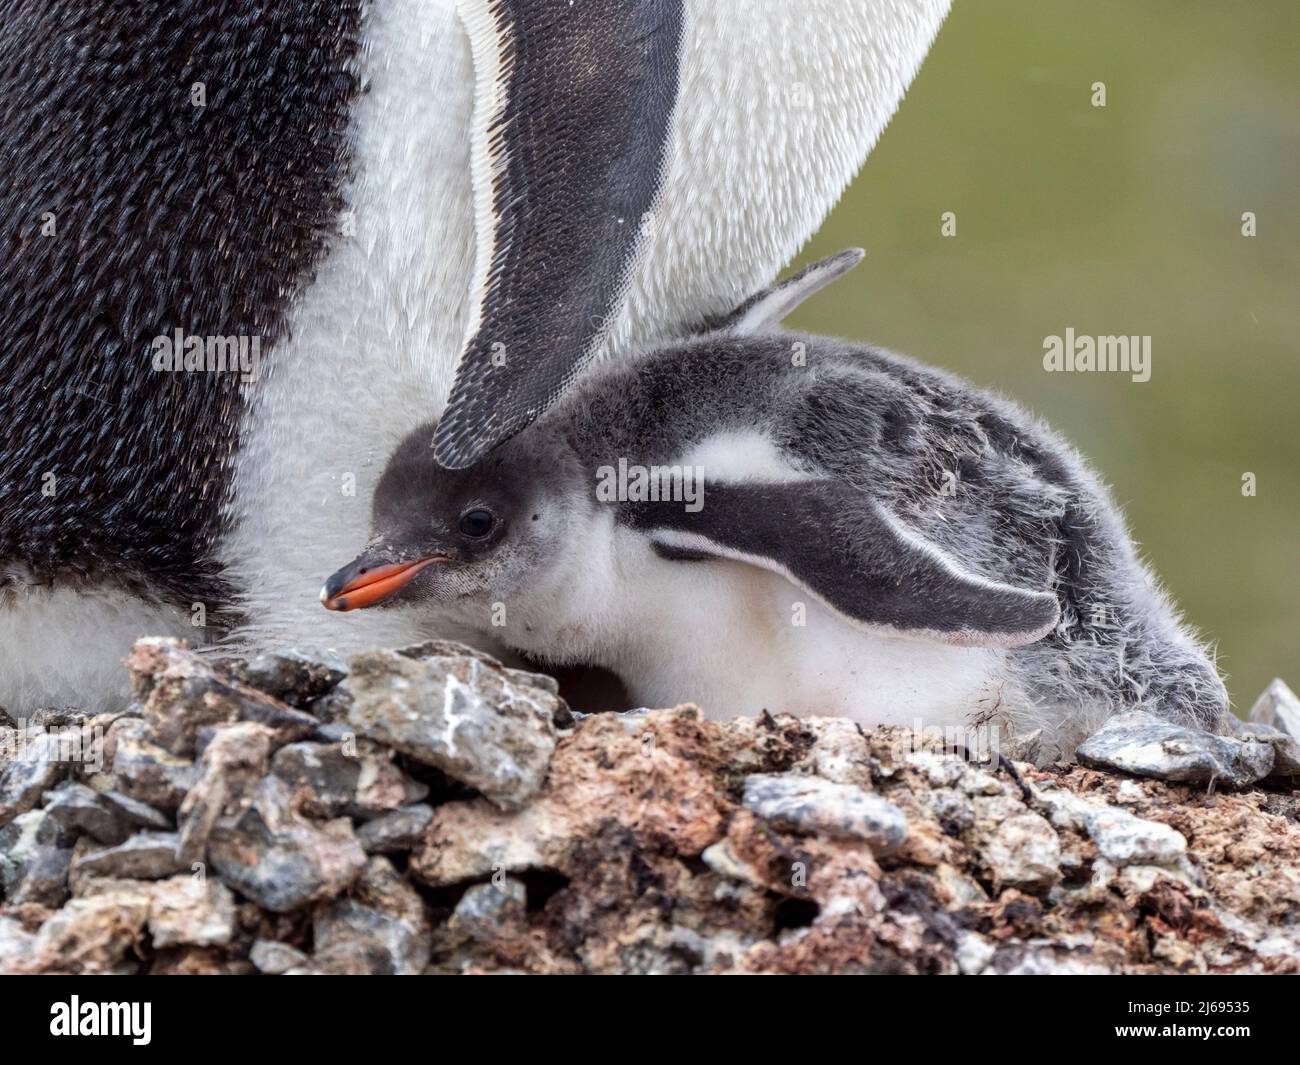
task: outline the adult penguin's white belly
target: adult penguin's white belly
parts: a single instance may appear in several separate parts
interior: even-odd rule
[[[247,413],[235,473],[229,532],[220,547],[221,558],[242,593],[246,623],[237,637],[260,644],[280,642],[344,648],[410,639],[413,629],[400,617],[365,618],[362,625],[342,625],[319,606],[318,589],[333,559],[367,533],[371,492],[384,460],[403,435],[444,404],[463,341],[475,252],[470,153],[474,82],[469,43],[453,0],[386,0],[371,7],[361,62],[365,91],[353,107],[354,176],[340,240],[290,314],[288,337],[277,351],[271,373]]]

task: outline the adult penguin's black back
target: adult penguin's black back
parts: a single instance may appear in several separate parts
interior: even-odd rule
[[[227,597],[212,552],[220,527],[250,374],[235,370],[165,373],[155,368],[158,336],[243,338],[246,350],[270,350],[283,329],[286,308],[328,246],[349,164],[345,136],[353,96],[362,0],[111,0],[14,0],[0,29],[0,209],[5,247],[0,271],[0,383],[7,407],[0,431],[0,601],[20,625],[21,600],[32,588],[118,589],[189,613],[200,602],[209,625],[220,617]]]

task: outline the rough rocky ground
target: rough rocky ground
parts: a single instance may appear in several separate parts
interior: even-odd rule
[[[1300,800],[1285,775],[1244,789],[1161,783],[1094,768],[1015,763],[1025,786],[902,728],[863,732],[845,720],[768,717],[709,723],[693,707],[588,716],[570,714],[549,677],[517,672],[451,643],[363,654],[344,665],[287,654],[214,665],[169,640],[143,640],[129,658],[137,702],[119,715],[48,711],[32,723],[0,719],[0,972],[301,973],[535,972],[540,973],[777,973],[1300,972]],[[1280,688],[1274,725],[1294,711]],[[1135,758],[1127,733],[1120,754]]]

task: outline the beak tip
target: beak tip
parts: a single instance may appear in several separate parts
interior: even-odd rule
[[[327,580],[320,593],[320,601],[328,611],[345,611],[370,606],[380,602],[405,585],[432,563],[445,560],[446,556],[437,554],[414,562],[373,564],[357,569],[362,559],[340,571]]]

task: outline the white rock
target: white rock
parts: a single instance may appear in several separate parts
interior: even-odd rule
[[[968,931],[963,934],[958,942],[955,954],[959,971],[965,975],[978,975],[991,963],[997,948],[983,936],[978,933]]]
[[[803,834],[863,840],[877,850],[890,851],[900,846],[907,836],[907,820],[902,810],[892,803],[853,785],[838,784],[815,777],[792,773],[751,775],[745,779],[743,803],[755,814],[775,827]]]
[[[966,771],[966,766],[957,756],[948,754],[940,755],[927,751],[910,752],[906,757],[907,762],[925,774],[934,787],[951,787],[956,785]]]
[[[304,953],[289,945],[278,941],[260,939],[255,941],[250,951],[249,958],[259,971],[268,975],[280,975],[295,969],[302,969],[310,965],[310,960]]]
[[[1053,825],[1085,832],[1094,840],[1102,857],[1115,866],[1141,864],[1175,865],[1185,856],[1187,844],[1185,837],[1167,825],[1138,817],[1129,812],[1110,805],[1085,799],[1066,790],[1053,787],[1041,787],[1036,794],[1038,804],[1048,809]]]
[[[1060,879],[1061,854],[1059,837],[1046,819],[1035,813],[1027,811],[1004,819],[981,848],[981,854],[994,880],[999,884],[1031,889],[1049,887]]]
[[[1248,715],[1248,720],[1273,727],[1287,733],[1294,739],[1300,741],[1300,699],[1281,678],[1275,678],[1266,688],[1253,705]]]
[[[1123,780],[1117,790],[1116,797],[1117,801],[1128,803],[1136,803],[1145,800],[1145,795],[1141,786],[1134,780]]]
[[[724,839],[706,848],[701,855],[702,861],[717,874],[724,877],[762,887],[766,886],[764,879],[745,862],[735,855],[728,842]]]
[[[1183,835],[1167,825],[1137,817],[1127,812],[1111,807],[1098,809],[1088,820],[1087,829],[1102,855],[1116,865],[1169,865],[1178,861],[1186,853],[1187,841]]]
[[[502,810],[518,810],[542,788],[556,741],[555,716],[561,705],[549,678],[506,669],[489,659],[471,654],[415,657],[408,651],[370,651],[352,658],[350,676],[341,683],[334,698],[347,703],[347,722],[362,735],[381,742],[476,789]]]
[[[235,901],[233,893],[223,884],[214,878],[200,880],[190,876],[178,876],[157,884],[152,889],[148,925],[155,947],[169,947],[178,945],[223,946],[229,943],[234,933]]]
[[[1270,744],[1215,735],[1196,729],[1180,726],[1141,710],[1111,717],[1101,728],[1077,747],[1077,757],[1082,764],[1175,782],[1202,783],[1220,782],[1240,788],[1268,776],[1274,764],[1274,752]]]

